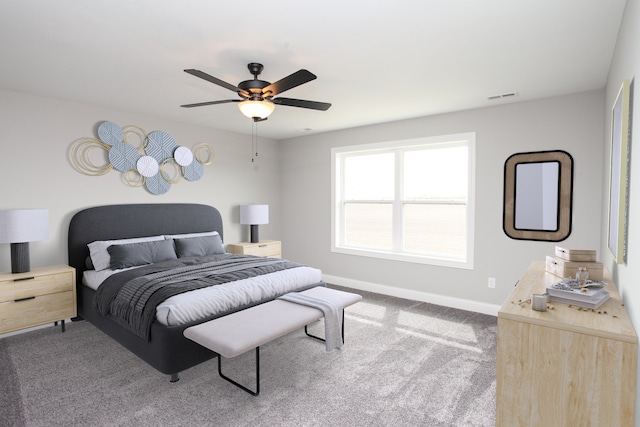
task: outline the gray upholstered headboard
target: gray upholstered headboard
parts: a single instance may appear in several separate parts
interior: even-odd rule
[[[196,204],[129,204],[127,205],[111,205],[101,206],[85,209],[75,214],[70,221],[68,239],[68,247],[69,265],[75,268],[78,284],[82,279],[82,274],[86,269],[85,262],[89,253],[87,244],[99,240],[108,240],[169,234],[175,234],[210,231],[217,231],[223,239],[223,228],[221,216],[218,210],[211,206]]]

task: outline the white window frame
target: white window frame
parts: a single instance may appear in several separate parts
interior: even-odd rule
[[[332,211],[331,220],[331,251],[337,253],[425,264],[464,269],[474,269],[475,179],[475,132],[464,133],[404,140],[339,147],[332,148],[331,153],[331,207]],[[343,165],[338,163],[344,159],[341,155],[348,153],[362,153],[378,151],[391,151],[395,149],[417,148],[427,145],[439,145],[465,141],[468,149],[468,192],[466,218],[467,223],[466,244],[466,259],[458,259],[380,250],[346,247],[339,244],[340,232],[342,225],[342,205],[341,196],[344,188],[337,188],[345,184],[339,175],[343,169]],[[401,215],[394,215],[394,221],[402,221]],[[401,226],[395,228],[401,230]],[[401,172],[396,170],[396,174]]]

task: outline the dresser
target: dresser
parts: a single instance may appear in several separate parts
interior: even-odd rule
[[[15,274],[9,273],[0,273],[0,334],[53,322],[62,321],[62,328],[64,332],[64,319],[75,317],[77,316],[75,277],[75,269],[68,266],[61,265],[48,267],[35,268],[28,272]]]
[[[528,300],[532,293],[544,293],[549,285],[558,282],[560,278],[545,271],[545,261],[533,261],[498,312],[496,412],[496,425],[505,427],[524,426],[634,426],[636,370],[638,338],[608,271],[602,272],[611,298],[595,311],[553,302],[549,303],[550,309],[542,312],[532,310],[529,303],[518,304]]]
[[[262,257],[277,258],[281,258],[281,242],[273,240],[261,240],[257,243],[245,242],[227,245],[227,252],[235,254],[242,254],[253,255]]]

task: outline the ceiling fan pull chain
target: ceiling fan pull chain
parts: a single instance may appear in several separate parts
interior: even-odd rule
[[[251,161],[255,163],[255,159],[258,155],[258,150],[257,129],[257,122],[254,121],[252,124],[252,148],[251,146],[252,156]]]

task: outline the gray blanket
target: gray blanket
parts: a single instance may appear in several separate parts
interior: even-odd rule
[[[329,352],[336,348],[340,348],[343,346],[342,333],[342,320],[340,313],[342,309],[337,307],[328,301],[296,292],[292,292],[278,297],[280,299],[320,309],[324,313],[325,325],[325,339],[326,351]]]
[[[174,295],[202,288],[244,279],[300,266],[300,264],[280,259],[262,258],[252,256],[224,254],[202,257],[182,258],[149,265],[110,276],[97,290],[93,303],[98,312],[111,318],[124,327],[142,338],[149,340],[151,325],[155,318],[156,307],[163,301]]]

